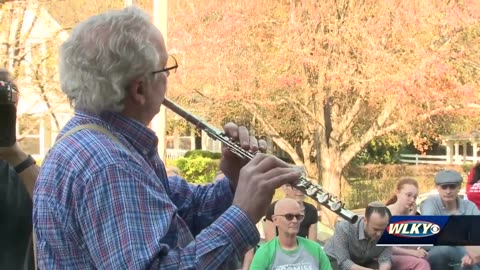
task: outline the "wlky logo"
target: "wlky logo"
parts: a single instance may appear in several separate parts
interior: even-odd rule
[[[439,233],[441,229],[439,225],[430,222],[424,221],[411,220],[407,221],[402,221],[393,223],[388,225],[387,230],[388,234],[400,237],[417,238],[428,237]]]

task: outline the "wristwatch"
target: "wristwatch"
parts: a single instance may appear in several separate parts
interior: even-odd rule
[[[32,157],[31,155],[27,155],[29,156],[23,161],[19,164],[14,167],[15,170],[18,174],[22,172],[29,167],[36,164],[36,162]]]

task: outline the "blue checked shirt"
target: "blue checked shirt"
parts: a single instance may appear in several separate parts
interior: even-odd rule
[[[222,179],[214,184],[203,186],[190,185],[178,177],[167,178],[164,166],[157,152],[158,139],[153,132],[140,123],[116,113],[106,113],[98,117],[89,113],[77,111],[61,132],[60,136],[77,125],[93,123],[103,126],[115,135],[128,150],[101,132],[92,130],[78,131],[56,144],[45,159],[35,186],[33,221],[37,244],[38,265],[40,269],[214,269],[223,268],[236,255],[242,255],[259,241],[259,235],[255,226],[239,208],[232,205],[233,196],[228,179]]]

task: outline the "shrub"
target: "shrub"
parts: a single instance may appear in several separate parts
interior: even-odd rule
[[[190,183],[201,184],[211,183],[214,179],[219,166],[219,160],[198,156],[192,158],[191,156],[177,159],[174,162],[175,166],[180,170],[182,177]]]
[[[187,153],[183,156],[186,158],[190,158],[203,157],[213,159],[220,159],[221,157],[221,153],[212,152],[204,150],[193,150],[186,152]]]
[[[401,140],[393,136],[382,136],[374,139],[367,144],[352,160],[350,165],[357,166],[368,164],[393,164],[397,162],[398,158],[400,152],[404,147]]]

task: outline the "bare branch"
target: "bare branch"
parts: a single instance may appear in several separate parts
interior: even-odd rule
[[[338,138],[338,139],[342,144],[345,140],[349,140],[349,138],[345,138],[346,131],[351,128],[354,123],[354,119],[357,117],[362,105],[363,99],[365,96],[366,89],[364,88],[363,88],[360,93],[354,104],[350,109],[343,117],[339,117],[335,123],[335,127],[332,132],[332,137]]]
[[[383,111],[378,115],[377,119],[358,141],[354,143],[349,145],[345,151],[343,152],[341,164],[342,166],[346,166],[355,155],[357,153],[369,142],[374,138],[380,134],[381,134],[392,128],[392,126],[382,131],[382,128],[391,115],[392,112],[396,107],[397,102],[394,100],[385,104]],[[346,145],[351,138],[344,138],[342,144]]]
[[[296,165],[303,165],[303,162],[289,142],[287,141],[276,131],[274,127],[267,123],[264,118],[260,116],[260,115],[257,111],[256,107],[252,104],[242,103],[242,104],[246,109],[252,113],[255,113],[256,117],[256,119],[260,122],[267,132],[268,136],[271,137],[274,142],[286,152],[288,153]]]

